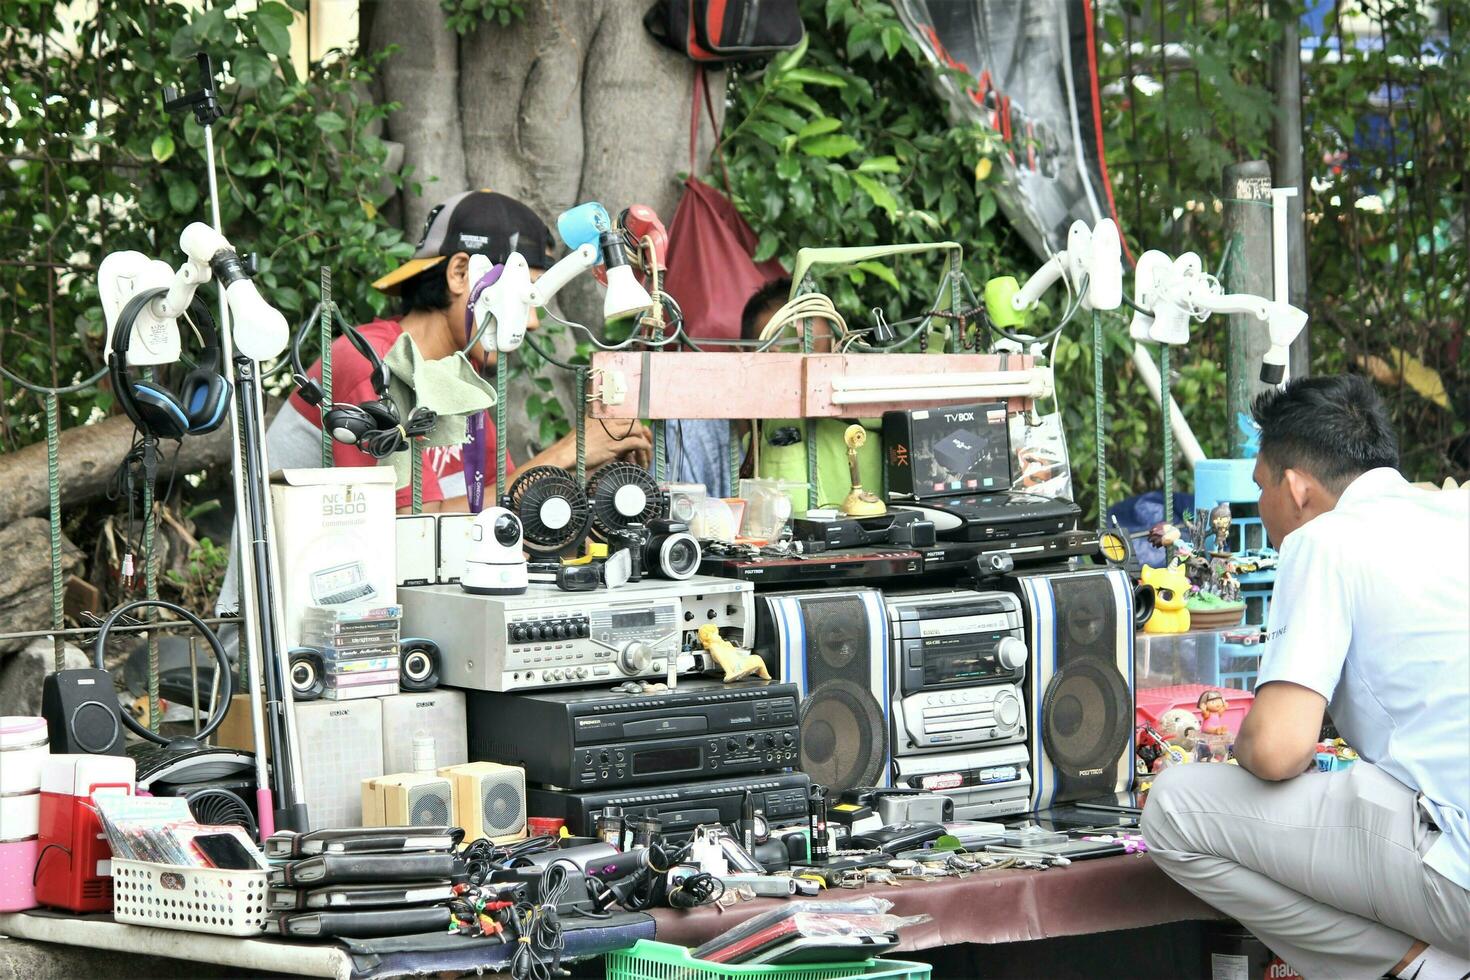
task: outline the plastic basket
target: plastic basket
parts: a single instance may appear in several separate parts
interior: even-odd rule
[[[267,916],[268,870],[228,870],[174,866],[114,858],[112,865],[115,921],[178,930],[237,936],[252,936],[260,933]]]
[[[764,980],[835,980],[841,978],[928,980],[932,969],[930,965],[906,961],[882,959],[834,964],[767,965],[746,966],[717,964],[694,959],[687,947],[647,940],[641,940],[631,948],[608,954],[605,961],[605,980],[736,980],[740,978],[760,978]]]

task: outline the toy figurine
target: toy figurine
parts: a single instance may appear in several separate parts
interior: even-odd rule
[[[845,516],[854,517],[878,516],[886,513],[886,506],[878,496],[862,488],[857,456],[857,451],[867,442],[867,432],[862,425],[854,423],[848,426],[844,433],[844,441],[848,448],[848,457],[851,485],[851,490],[841,506],[841,511]]]
[[[1225,716],[1229,706],[1220,691],[1211,689],[1201,693],[1196,706],[1201,714],[1202,721],[1201,730],[1206,735],[1227,735],[1231,733],[1225,723]]]
[[[1144,564],[1141,571],[1142,583],[1153,587],[1155,592],[1155,604],[1153,613],[1144,625],[1144,632],[1151,634],[1172,634],[1188,632],[1190,626],[1190,614],[1185,604],[1191,583],[1178,564],[1167,568],[1154,568]]]
[[[769,681],[770,676],[764,661],[758,655],[736,647],[720,635],[718,625],[707,623],[699,627],[698,634],[701,643],[724,672],[724,679],[727,683],[753,677]]]
[[[1152,526],[1148,534],[1148,541],[1155,546],[1163,549],[1165,557],[1165,566],[1174,564],[1179,550],[1182,535],[1179,529],[1171,524],[1161,522]]]
[[[1228,555],[1232,554],[1229,549],[1232,523],[1232,513],[1228,502],[1220,502],[1210,513],[1210,522],[1216,545],[1210,554],[1214,555]],[[1202,541],[1198,544],[1203,545]]]
[[[1186,751],[1192,751],[1199,736],[1200,723],[1194,713],[1184,708],[1176,708],[1166,711],[1160,718],[1159,730],[1165,738]]]

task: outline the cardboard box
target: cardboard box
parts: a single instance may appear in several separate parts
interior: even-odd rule
[[[996,402],[883,413],[883,437],[887,486],[890,497],[919,499],[953,495],[969,495],[1009,490],[1012,484],[1007,411],[1005,402]]]
[[[301,642],[301,620],[306,607],[370,603],[378,605],[396,602],[395,478],[392,467],[337,467],[314,469],[284,469],[271,476],[276,538],[281,576],[280,589],[288,644],[293,646]]]

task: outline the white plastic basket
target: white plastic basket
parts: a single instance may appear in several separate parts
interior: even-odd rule
[[[113,876],[114,918],[119,922],[179,930],[238,936],[251,936],[259,934],[267,917],[268,870],[228,870],[174,866],[114,858],[111,863]]]

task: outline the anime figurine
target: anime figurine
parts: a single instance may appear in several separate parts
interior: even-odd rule
[[[1159,729],[1165,738],[1186,751],[1192,751],[1199,735],[1200,723],[1194,713],[1184,708],[1174,708],[1165,712],[1159,719]]]
[[[720,635],[718,625],[707,623],[699,627],[698,634],[701,643],[724,672],[724,679],[727,683],[752,677],[769,681],[770,675],[763,659],[754,653],[736,647]]]
[[[1219,690],[1210,689],[1201,693],[1197,705],[1202,720],[1201,731],[1206,735],[1227,735],[1231,733],[1225,723],[1225,716],[1229,706]]]
[[[1210,523],[1215,542],[1215,546],[1211,554],[1217,556],[1228,556],[1232,554],[1229,550],[1232,522],[1232,513],[1228,502],[1220,502],[1210,513]]]
[[[1152,526],[1148,533],[1148,541],[1155,546],[1161,548],[1164,552],[1166,565],[1174,564],[1178,556],[1182,537],[1180,530],[1176,526],[1161,522]]]
[[[1141,583],[1154,587],[1155,596],[1154,611],[1144,626],[1144,632],[1151,634],[1173,634],[1187,632],[1190,628],[1190,614],[1185,605],[1191,582],[1178,564],[1167,568],[1154,568],[1144,564],[1141,570]]]

